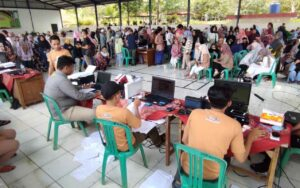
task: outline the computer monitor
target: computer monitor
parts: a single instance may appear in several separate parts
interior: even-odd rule
[[[111,73],[110,73],[99,71],[97,75],[97,78],[96,83],[99,84],[103,84],[111,80]]]
[[[175,81],[173,80],[157,77],[152,76],[152,84],[151,93],[152,95],[156,95],[162,97],[172,100],[174,99],[175,85]]]
[[[232,97],[232,101],[233,105],[237,105],[242,106],[240,105],[247,106],[249,105],[250,97],[251,92],[252,84],[247,82],[241,82],[224,80],[217,79],[219,80],[215,80],[215,85],[220,86],[224,86],[227,88],[231,89],[233,93]]]

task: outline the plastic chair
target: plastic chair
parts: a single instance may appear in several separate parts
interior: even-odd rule
[[[213,60],[219,57],[216,55],[218,54],[210,53],[210,64],[209,68],[203,69],[203,70],[199,72],[198,76],[198,80],[200,80],[202,78],[203,74],[204,73],[205,73],[206,79],[209,81],[213,80],[212,79],[212,68]]]
[[[281,162],[281,168],[284,169],[284,168],[287,164],[289,160],[291,155],[297,154],[300,155],[300,148],[289,148],[285,150],[282,158],[280,164]]]
[[[102,179],[101,179],[103,186],[105,183],[105,175],[107,160],[109,155],[113,155],[114,156],[120,160],[121,173],[122,181],[122,186],[123,188],[127,188],[127,176],[126,159],[131,156],[133,155],[140,149],[143,160],[144,165],[147,169],[147,163],[144,152],[142,144],[137,145],[139,146],[134,147],[132,143],[132,134],[129,127],[126,125],[102,119],[94,119],[94,123],[96,124],[100,124],[103,126],[104,134],[106,139],[104,140],[106,141],[105,148],[104,156],[102,166]],[[124,129],[126,137],[128,144],[128,151],[123,152],[118,150],[115,138],[114,132],[114,128],[119,128]]]
[[[240,66],[239,68],[239,63],[242,58],[241,54],[237,53],[235,54],[234,55],[234,67],[233,67],[231,75],[232,75],[232,78],[239,74],[241,70]]]
[[[258,75],[256,82],[256,84],[258,87],[263,77],[270,76],[271,76],[272,80],[272,87],[274,88],[276,84],[277,76],[276,72],[276,68],[279,62],[279,58],[277,58],[273,64],[269,72],[262,73]]]
[[[222,188],[226,187],[227,180],[226,175],[227,162],[223,160],[212,155],[205,153],[193,148],[180,144],[174,144],[174,145],[176,152],[176,159],[180,176],[181,182],[181,187],[184,188],[209,188],[213,187]],[[207,181],[203,179],[203,168],[204,160],[207,160],[212,161],[218,164],[219,164],[220,168],[219,175],[218,179],[215,181]],[[189,160],[189,175],[188,175],[182,171],[181,164],[180,155],[182,151],[188,154]]]
[[[133,60],[133,59],[130,53],[129,54],[129,50],[126,48],[122,47],[122,50],[121,48],[123,59],[124,59],[126,63],[126,67],[130,66],[129,65],[129,60]]]
[[[50,134],[53,121],[54,123],[54,139],[53,150],[57,150],[58,146],[58,133],[59,127],[60,125],[69,124],[74,128],[74,125],[75,121],[71,121],[65,120],[65,119],[62,114],[61,110],[60,110],[58,105],[54,99],[42,93],[41,93],[46,104],[48,110],[50,114],[50,117],[48,125],[47,140],[48,142],[50,139]],[[77,123],[79,127],[83,130],[85,136],[87,137],[88,135],[83,123],[78,121]],[[55,114],[50,110],[50,105],[54,108]],[[57,116],[54,115],[56,114]]]
[[[7,99],[10,103],[11,105],[12,101],[12,98],[9,94],[5,89],[0,89],[0,97],[3,102],[5,102]]]

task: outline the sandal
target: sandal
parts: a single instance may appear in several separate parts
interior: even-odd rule
[[[5,166],[0,167],[0,173],[4,173],[9,172],[15,169],[17,167],[9,165],[5,165]]]

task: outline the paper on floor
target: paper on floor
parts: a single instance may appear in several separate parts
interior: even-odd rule
[[[83,181],[89,176],[95,172],[96,170],[102,166],[103,157],[105,149],[103,145],[102,144],[99,134],[99,132],[93,132],[89,137],[84,139],[81,143],[81,148],[83,149],[75,153],[73,160],[78,162],[82,164],[81,166],[74,171],[73,171],[71,175],[76,179],[79,181]],[[113,156],[109,156],[108,159],[107,164],[108,164],[113,160]]]
[[[172,181],[173,181],[173,177],[172,175],[167,173],[164,171],[160,170],[156,170],[153,174],[144,181],[140,186],[140,188],[158,188],[156,187],[163,188],[167,188],[171,187]]]

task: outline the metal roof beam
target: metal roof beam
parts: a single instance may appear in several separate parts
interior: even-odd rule
[[[42,3],[43,3],[47,5],[52,6],[58,9],[60,9],[60,7],[54,5],[47,2],[46,2],[39,0],[35,0]]]

